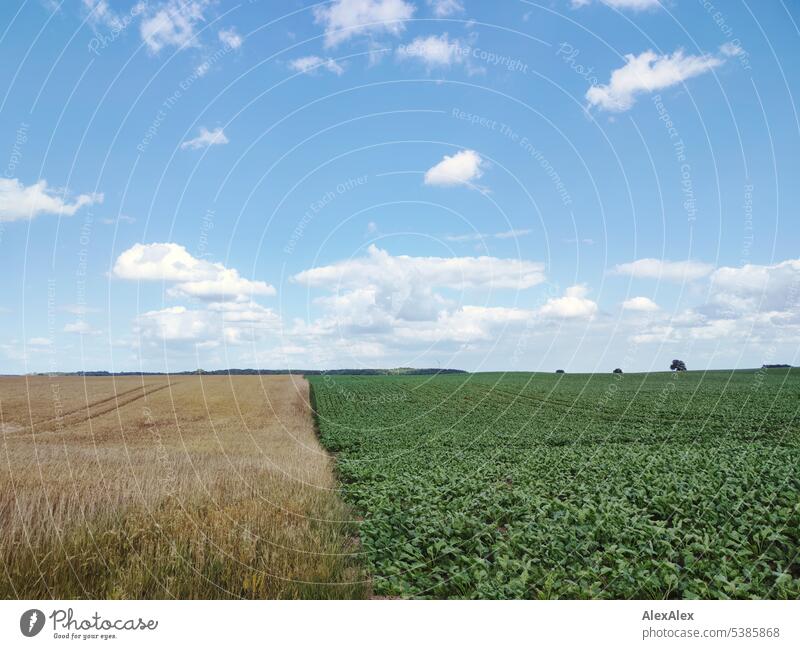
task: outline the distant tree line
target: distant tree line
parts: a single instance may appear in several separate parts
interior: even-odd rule
[[[402,368],[380,369],[365,368],[353,369],[315,370],[291,369],[234,369],[206,370],[202,369],[168,373],[172,375],[319,375],[428,375],[466,373],[466,370],[438,368]],[[160,376],[168,374],[164,372],[119,372],[97,371],[80,371],[69,373],[56,373],[61,376],[77,376],[92,377],[115,376]]]

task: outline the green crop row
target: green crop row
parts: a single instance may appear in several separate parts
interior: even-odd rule
[[[800,484],[800,372],[772,370],[768,372],[730,372],[600,376],[578,375],[487,374],[414,377],[311,377],[322,443],[335,454],[344,496],[364,518],[360,525],[361,544],[376,594],[413,597],[518,598],[800,598]]]

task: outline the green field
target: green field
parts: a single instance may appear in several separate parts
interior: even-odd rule
[[[480,374],[427,377],[367,377],[321,376],[310,378],[322,442],[335,456],[344,495],[359,515],[361,544],[376,594],[383,596],[497,598],[800,598],[800,425],[800,371],[790,370],[606,375]]]

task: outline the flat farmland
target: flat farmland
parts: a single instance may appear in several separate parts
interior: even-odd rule
[[[605,375],[482,374],[405,377],[318,376],[310,378],[322,443],[335,455],[344,498],[361,517],[360,540],[376,593],[384,596],[462,598],[800,598],[800,476],[800,373],[795,370]]]
[[[7,598],[190,598],[357,597],[365,595],[364,576],[354,558],[354,537],[349,509],[338,496],[330,456],[320,447],[315,434],[304,378],[243,376],[139,376],[135,377],[0,377],[0,425],[3,429],[0,462],[0,596]]]

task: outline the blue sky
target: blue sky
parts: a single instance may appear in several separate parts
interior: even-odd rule
[[[800,223],[797,218],[800,133],[797,106],[800,10],[790,3],[616,0],[487,3],[474,0],[335,0],[331,2],[225,2],[209,0],[27,0],[13,0],[0,6],[0,125],[0,260],[7,286],[0,296],[0,373],[90,370],[174,370],[235,367],[295,368],[445,366],[471,370],[594,371],[667,369],[672,358],[683,358],[691,369],[759,366],[763,363],[796,363],[800,336]]]

